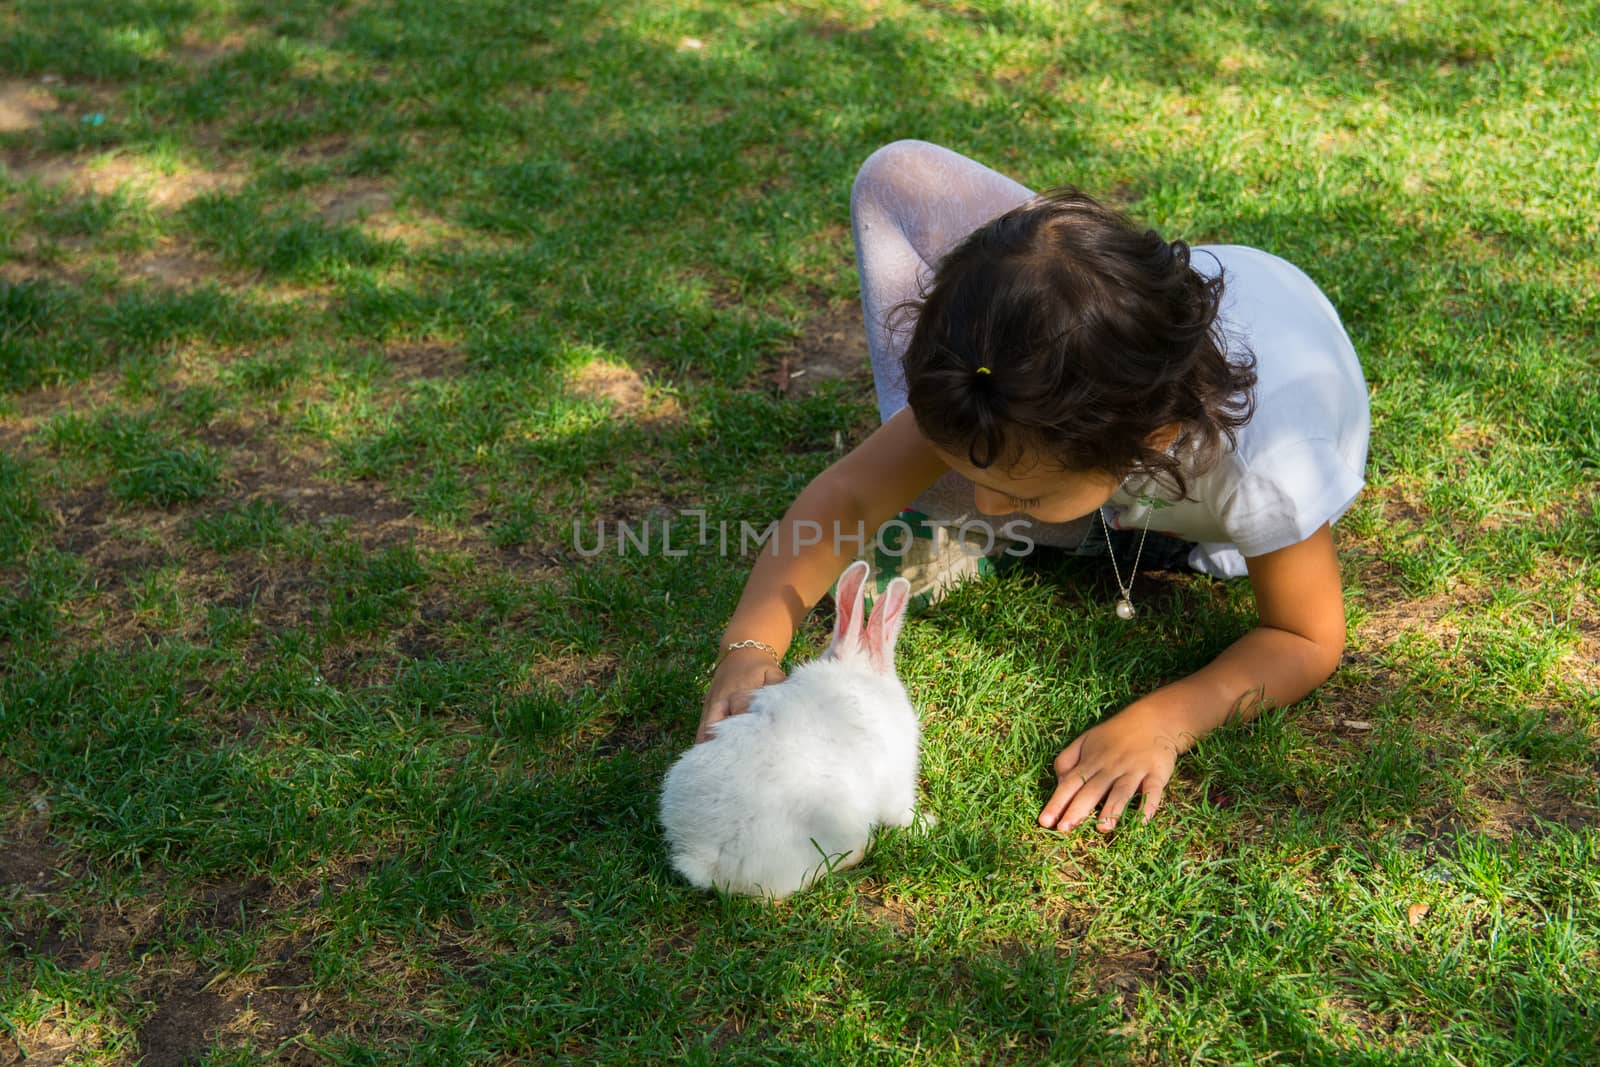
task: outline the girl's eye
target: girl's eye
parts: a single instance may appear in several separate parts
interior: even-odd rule
[[[1011,497],[1013,504],[1016,505],[1016,510],[1024,510],[1030,507],[1036,506],[1040,503],[1042,498],[1033,498],[1027,499]]]

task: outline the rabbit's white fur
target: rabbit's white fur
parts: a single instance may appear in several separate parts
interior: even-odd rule
[[[756,690],[748,713],[723,719],[712,728],[712,738],[687,751],[667,773],[661,797],[661,819],[671,846],[673,866],[694,886],[780,899],[807,886],[829,870],[852,866],[862,859],[875,825],[910,826],[914,820],[918,766],[919,726],[915,710],[894,672],[892,653],[910,590],[903,578],[892,581],[864,628],[861,622],[862,587],[868,565],[858,560],[839,578],[834,639],[822,657],[795,669],[784,682]]]

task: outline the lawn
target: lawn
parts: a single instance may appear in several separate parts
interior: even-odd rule
[[[34,1064],[458,1063],[1595,1064],[1600,1056],[1600,3],[1582,2],[863,0],[12,0],[0,15],[0,1056]],[[1135,626],[1114,619],[1112,575],[1089,561],[1043,561],[970,586],[906,626],[899,663],[925,724],[923,797],[936,829],[883,834],[868,861],[781,905],[696,893],[671,874],[654,810],[661,774],[692,737],[717,641],[751,561],[694,535],[696,519],[761,527],[875,422],[847,219],[851,178],[873,148],[902,136],[942,142],[1037,186],[1078,183],[1176,238],[1258,245],[1303,266],[1339,307],[1369,377],[1374,424],[1368,489],[1337,529],[1352,638],[1338,673],[1307,700],[1213,735],[1182,760],[1158,819],[1104,836],[1036,828],[1054,752],[1109,710],[1201,665],[1252,624],[1247,584],[1141,573]],[[819,614],[790,651],[802,659],[826,640]],[[652,523],[646,551],[614,536]]]

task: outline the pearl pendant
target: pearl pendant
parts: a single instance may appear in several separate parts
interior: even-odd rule
[[[1130,600],[1124,597],[1117,602],[1115,610],[1118,617],[1124,621],[1133,619],[1136,613],[1135,609]]]

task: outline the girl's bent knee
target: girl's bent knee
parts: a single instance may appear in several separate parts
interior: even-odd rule
[[[887,144],[874,151],[862,164],[854,181],[851,200],[853,210],[867,197],[882,199],[883,192],[892,190],[904,180],[905,175],[915,172],[921,163],[927,159],[931,150],[938,151],[937,146],[923,140],[902,139]]]

